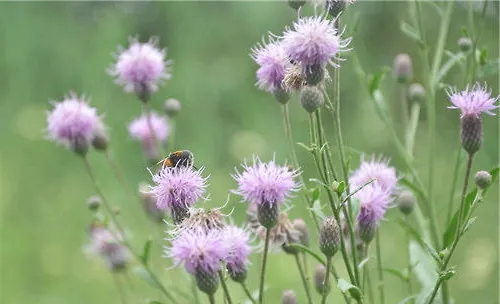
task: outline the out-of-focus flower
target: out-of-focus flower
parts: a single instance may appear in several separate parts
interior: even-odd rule
[[[226,227],[223,231],[223,238],[228,251],[227,255],[225,259],[227,269],[231,278],[235,281],[242,282],[245,280],[247,273],[247,269],[249,262],[248,257],[252,250],[249,244],[249,234],[244,230],[232,225]]]
[[[153,39],[146,43],[141,43],[135,39],[131,39],[129,49],[120,48],[114,64],[108,71],[111,75],[116,77],[116,83],[123,86],[126,92],[135,92],[143,102],[149,100],[149,95],[157,90],[160,83],[171,78],[170,69],[169,68],[171,61],[165,61],[166,53],[166,49],[161,50],[157,48],[157,41]]]
[[[359,236],[365,243],[369,243],[374,237],[379,224],[386,212],[391,201],[391,194],[389,190],[383,188],[378,184],[372,184],[365,187],[353,196],[358,199],[360,203],[360,209],[357,218],[356,228]]]
[[[349,179],[349,183],[352,190],[356,189],[372,179],[376,179],[372,184],[377,184],[384,190],[391,192],[393,191],[397,184],[398,179],[396,175],[396,170],[388,165],[389,161],[385,159],[376,160],[374,156],[369,162],[363,159],[358,169],[355,170],[351,175]]]
[[[166,100],[163,107],[166,114],[170,117],[174,117],[178,115],[178,114],[181,110],[182,106],[180,102],[176,99],[172,98],[170,98]]]
[[[406,83],[410,80],[413,75],[412,63],[411,59],[409,55],[405,53],[402,53],[397,55],[394,59],[393,66],[393,75],[399,83]]]
[[[161,144],[166,141],[170,132],[167,117],[159,115],[152,111],[149,116],[145,114],[134,120],[129,124],[128,129],[130,136],[141,143],[144,153],[149,160],[157,160],[159,157],[159,153],[157,144]]]
[[[101,256],[110,270],[117,271],[124,269],[127,265],[130,259],[130,255],[126,247],[121,244],[119,239],[116,238],[120,236],[113,235],[109,230],[103,227],[93,227],[90,231],[90,240],[91,238],[90,248],[91,252],[100,256]]]
[[[89,106],[87,101],[82,97],[77,97],[75,94],[71,93],[61,102],[54,103],[54,109],[47,113],[47,130],[49,139],[53,140],[82,155],[85,155],[94,137],[96,130],[102,126],[102,122],[95,108]]]
[[[139,186],[139,195],[144,212],[155,222],[162,223],[165,217],[165,212],[157,207],[157,198],[150,190],[151,186],[145,183],[141,183]]]

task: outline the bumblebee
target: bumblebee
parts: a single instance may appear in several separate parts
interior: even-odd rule
[[[193,164],[194,158],[192,153],[188,150],[178,150],[180,151],[175,151],[171,153],[170,153],[168,157],[161,161],[162,165],[162,169],[166,168],[167,167],[171,168],[174,167],[184,167],[193,166],[194,168]]]

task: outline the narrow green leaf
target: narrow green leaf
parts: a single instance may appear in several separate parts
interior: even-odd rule
[[[313,206],[311,208],[307,208],[315,214],[321,219],[325,218],[325,214],[323,213],[321,204],[319,200],[315,200],[314,202],[313,200]]]
[[[446,248],[451,245],[456,236],[458,222],[459,210],[457,210],[448,225],[443,235],[443,248]],[[462,222],[464,223],[469,213],[472,204],[476,198],[477,194],[477,188],[468,193],[465,199],[464,210],[462,217]],[[494,185],[499,173],[500,169],[498,167],[489,171],[492,176],[492,181],[491,185]],[[482,190],[482,196],[485,195],[489,187]]]
[[[393,268],[383,268],[383,271],[389,274],[391,274],[402,280],[403,282],[407,282],[408,281],[408,277],[401,271]]]
[[[314,252],[310,249],[309,248],[302,245],[300,244],[292,243],[287,245],[289,246],[287,247],[291,247],[299,251],[300,252],[306,253],[317,260],[320,264],[325,265],[326,265],[326,263],[318,254]]]
[[[463,232],[461,233],[464,233],[469,230],[469,229],[475,221],[476,221],[477,217],[473,217],[469,219],[465,225],[463,229]]]
[[[358,269],[362,269],[370,259],[370,257],[367,257],[361,261],[358,265]]]
[[[298,142],[297,145],[305,149],[306,151],[311,152],[312,150],[312,148],[308,145],[305,144],[301,142]]]
[[[318,188],[314,188],[312,191],[312,200],[315,201],[319,199],[320,193],[320,189]]]
[[[375,91],[379,90],[380,86],[381,83],[385,76],[385,74],[389,72],[390,70],[391,69],[387,67],[383,67],[374,75],[371,78],[368,85],[370,95],[374,96],[373,95]]]
[[[347,281],[343,279],[339,279],[337,285],[338,288],[345,294],[345,293],[349,293],[351,296],[352,297],[357,300],[360,300],[362,295],[361,291],[357,286],[353,285]]]
[[[443,79],[453,66],[461,61],[465,60],[466,56],[462,53],[459,53],[455,54],[451,54],[449,59],[446,62],[440,69],[436,77],[435,81],[438,82],[442,80],[440,79]]]
[[[416,42],[419,44],[422,44],[422,41],[417,31],[410,25],[404,21],[401,21],[400,25],[400,29],[407,37]]]
[[[484,48],[479,51],[479,55],[477,59],[478,62],[480,66],[484,66],[487,63],[488,53],[487,49]]]
[[[143,252],[140,258],[141,258],[141,261],[146,265],[147,265],[149,261],[152,244],[152,239],[148,239],[145,243],[143,248]]]

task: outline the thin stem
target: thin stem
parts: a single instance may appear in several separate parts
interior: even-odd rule
[[[124,292],[123,287],[116,274],[113,274],[113,280],[115,283],[115,285],[119,295],[121,303],[123,304],[127,304],[127,302],[126,297]]]
[[[308,283],[305,276],[305,273],[300,262],[299,255],[300,254],[294,254],[295,260],[303,283],[307,298],[309,304],[313,304],[312,299]]]
[[[256,304],[255,300],[253,299],[252,295],[248,289],[245,283],[246,282],[242,282],[240,283],[245,293],[250,301],[254,304]]]
[[[225,296],[227,300],[228,304],[232,304],[232,301],[230,296],[229,289],[228,289],[225,281],[224,276],[221,270],[219,270],[218,273],[221,283]]]
[[[269,246],[270,236],[270,229],[266,228],[265,242],[263,255],[262,260],[261,272],[260,277],[259,298],[259,304],[263,303],[264,284],[265,278],[265,274],[267,259]]]
[[[326,272],[325,279],[323,283],[323,293],[322,302],[320,303],[325,304],[326,302],[326,300],[329,293],[329,284],[330,270],[332,257],[331,256],[327,256],[326,265]]]
[[[288,104],[284,104],[282,107],[282,113],[285,132],[289,148],[289,152],[293,162],[294,168],[299,169],[300,167],[294,145],[293,137],[291,127],[291,125],[288,108]],[[299,180],[301,185],[303,189],[303,196],[307,203],[310,209],[313,207],[313,202],[309,198],[307,194],[307,189],[305,181],[302,174],[299,174]],[[316,214],[312,210],[308,210],[314,222],[317,229],[319,229],[319,223]]]
[[[408,108],[407,89],[407,85],[402,83],[399,87],[400,95],[401,96],[399,102],[401,106],[401,113],[402,119],[403,129],[406,133],[408,126],[409,128],[409,117]]]
[[[410,233],[407,229],[406,232],[406,237],[407,243],[406,245],[407,249],[408,275],[407,279],[408,291],[410,297],[413,293],[412,282],[411,283],[412,271],[411,256],[410,252],[410,248],[409,246],[411,241],[411,237]],[[409,225],[409,218],[406,214],[405,219],[405,220]],[[410,304],[415,302],[413,298],[410,300]]]
[[[377,230],[376,237],[376,250],[377,262],[378,278],[379,280],[378,285],[379,291],[380,303],[383,304],[385,303],[384,281],[382,265],[381,249],[380,242],[379,232]]]
[[[175,304],[177,302],[174,297],[170,294],[158,278],[151,270],[148,265],[144,262],[140,255],[136,253],[126,238],[125,232],[117,220],[116,216],[111,207],[111,206],[104,195],[99,186],[96,179],[90,164],[86,156],[83,159],[86,170],[94,185],[95,189],[97,193],[101,198],[104,206],[106,210],[109,214],[112,222],[114,224],[120,235],[122,240],[122,243],[136,259],[138,261],[142,264],[145,270],[153,281],[157,286],[170,301]],[[116,240],[120,240],[120,237],[112,231],[109,232],[113,233]]]
[[[214,294],[208,294],[209,302],[211,304],[215,304],[215,301]]]
[[[406,149],[410,159],[413,159],[414,147],[414,145],[416,134],[418,127],[420,111],[420,103],[416,102],[412,104],[410,118],[409,123],[406,130],[406,135],[405,139]]]
[[[374,300],[375,298],[372,286],[372,284],[370,272],[367,268],[366,270],[366,275],[367,283],[368,295],[369,303],[374,303]]]
[[[459,148],[457,154],[457,155],[454,166],[453,173],[452,178],[451,176],[452,181],[452,185],[450,191],[450,196],[448,204],[448,208],[446,220],[446,223],[449,223],[451,219],[452,211],[453,213],[454,199],[455,193],[458,177],[458,173],[460,166],[460,161],[462,153],[461,145],[459,143]]]
[[[330,270],[330,272],[333,276],[336,282],[338,283],[340,277],[339,276],[333,263],[331,263]],[[347,295],[344,293],[342,293],[343,296],[345,300],[345,302],[349,304],[351,302]]]

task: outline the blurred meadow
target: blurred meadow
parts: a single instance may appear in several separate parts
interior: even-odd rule
[[[152,106],[160,111],[164,100],[174,97],[181,101],[183,108],[176,121],[176,149],[189,149],[194,153],[196,164],[205,166],[210,178],[208,207],[222,206],[229,199],[228,211],[234,206],[235,223],[244,223],[246,206],[235,195],[227,196],[236,185],[230,175],[242,160],[256,154],[266,161],[274,157],[284,163],[288,155],[279,106],[269,94],[260,91],[254,86],[256,66],[249,55],[250,48],[268,32],[281,33],[295,18],[294,11],[282,2],[148,2],[0,3],[0,33],[3,42],[0,48],[0,137],[1,279],[0,292],[2,303],[16,304],[27,303],[47,304],[120,303],[112,278],[100,259],[88,256],[84,249],[88,239],[86,229],[93,216],[86,206],[86,198],[95,193],[81,161],[75,155],[45,139],[46,115],[50,100],[60,100],[70,91],[89,96],[92,104],[103,114],[110,131],[112,156],[122,167],[130,184],[151,180],[139,144],[130,139],[125,126],[141,112],[141,105],[134,95],[124,93],[106,72],[119,45],[128,46],[128,37],[135,36],[144,42],[153,36],[159,37],[159,45],[168,49],[167,58],[173,60],[173,77],[153,96]],[[459,247],[453,261],[459,271],[450,284],[455,303],[498,303],[499,276],[498,269],[498,208],[499,187],[495,185],[477,212],[478,219]],[[361,18],[352,45],[367,73],[375,73],[383,66],[390,66],[397,53],[409,53],[413,60],[415,82],[423,82],[418,46],[400,31],[400,21],[408,18],[408,4],[404,2],[357,2],[343,18],[348,27],[355,13]],[[403,169],[387,130],[376,114],[367,92],[354,72],[351,56],[347,54],[341,68],[341,109],[345,143],[355,151],[390,156],[395,167]],[[443,231],[458,143],[459,111],[446,109],[449,102],[443,89],[438,91],[436,103],[438,117],[435,152],[435,204]],[[133,243],[138,249],[150,235],[156,236],[166,227],[156,226],[147,221],[136,198],[129,195],[115,179],[103,155],[92,151],[90,158],[98,180],[112,204],[120,208],[120,218],[130,232]],[[304,299],[300,278],[290,256],[272,254],[269,259],[267,303],[278,303],[283,289],[293,288]],[[381,228],[384,264],[389,268],[405,268],[405,250],[396,244],[404,242],[404,230],[393,220],[400,217],[399,210],[390,210]],[[499,164],[499,117],[485,117],[485,142],[474,164],[473,171],[491,169]],[[497,3],[492,3],[485,18],[474,12],[473,23],[476,29],[483,27],[479,46],[488,49],[488,58],[499,58],[499,19]],[[467,4],[456,5],[445,49],[455,52],[463,28],[469,28]],[[183,282],[184,271],[166,269],[170,264],[159,258],[160,246],[155,244],[154,269],[168,284],[189,292],[189,281]],[[425,116],[423,111],[416,141],[416,165],[425,183],[427,176],[427,134]],[[308,142],[307,116],[295,97],[291,102],[292,128],[296,142]],[[129,298],[129,303],[145,303],[145,298],[158,298],[158,292],[130,273],[135,295]],[[397,85],[389,73],[382,84],[396,124],[400,108]],[[387,303],[396,303],[404,297],[405,286],[398,278],[385,274],[388,287]],[[427,36],[433,46],[439,20],[430,5],[423,4]],[[310,155],[298,146],[299,159],[307,178],[316,175]],[[292,203],[291,218],[302,217],[309,221],[304,201],[298,196]],[[463,88],[463,72],[455,66],[443,82]],[[259,264],[258,256],[254,255],[249,280],[250,289],[256,289]],[[485,78],[496,96],[499,91],[497,75]],[[236,284],[230,283],[234,299],[243,300],[245,295]],[[328,303],[336,303],[342,296],[335,287]],[[359,155],[353,152],[353,167],[358,165]],[[327,130],[330,142],[334,142],[332,130]],[[335,259],[338,268],[342,269],[341,259]],[[312,14],[310,5],[303,14]],[[310,260],[310,275],[315,264]]]

